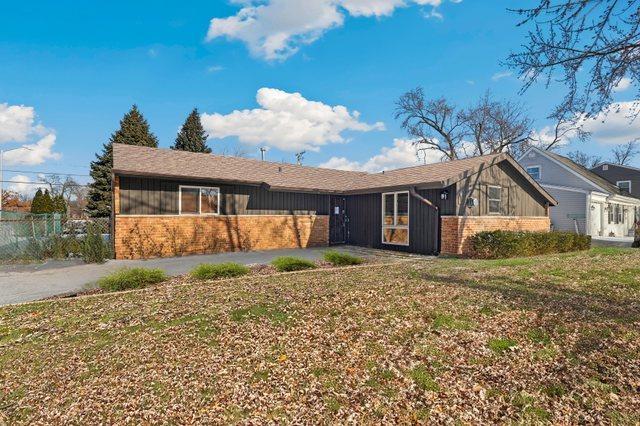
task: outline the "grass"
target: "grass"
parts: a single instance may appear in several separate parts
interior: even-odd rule
[[[232,262],[216,264],[201,264],[195,267],[190,273],[192,277],[203,280],[229,278],[239,277],[248,274],[251,270],[246,266]]]
[[[161,423],[314,423],[321,417],[326,423],[430,423],[511,424],[567,423],[579,418],[598,424],[638,424],[640,408],[634,383],[640,346],[640,290],[633,285],[634,274],[640,269],[640,251],[592,251],[574,254],[541,256],[524,261],[492,262],[459,259],[414,260],[389,266],[372,264],[366,268],[322,269],[302,274],[262,275],[240,280],[200,281],[185,278],[184,285],[159,285],[151,291],[113,293],[0,308],[0,423],[14,424],[109,423],[144,423],[153,412]]]
[[[316,264],[311,261],[306,259],[288,256],[284,256],[276,258],[272,261],[272,265],[276,268],[277,271],[282,272],[296,271],[316,268]]]
[[[98,286],[105,291],[119,291],[131,289],[138,289],[167,280],[167,275],[160,269],[134,268],[123,268],[104,277],[98,280]]]
[[[323,253],[324,260],[330,263],[335,266],[341,266],[356,265],[361,264],[365,261],[362,258],[351,255],[347,253],[340,252],[333,250],[328,250]]]

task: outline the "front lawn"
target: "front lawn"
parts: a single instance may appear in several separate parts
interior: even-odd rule
[[[399,422],[471,423],[522,422],[634,424],[640,422],[640,250],[594,249],[584,253],[489,261],[446,259],[404,262],[393,267],[377,264],[339,270],[314,270],[300,273],[159,286],[136,291],[0,308],[0,423],[186,423],[279,422],[292,423],[343,422],[368,423]]]

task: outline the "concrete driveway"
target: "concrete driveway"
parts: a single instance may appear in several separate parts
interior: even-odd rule
[[[144,260],[111,260],[103,264],[85,264],[80,261],[50,261],[42,264],[12,265],[0,266],[0,305],[39,300],[48,297],[74,293],[95,286],[95,282],[102,277],[118,269],[125,267],[142,267],[163,269],[168,275],[173,276],[184,274],[200,263],[211,263],[234,262],[245,264],[266,264],[280,256],[294,256],[312,260],[321,259],[323,252],[328,248],[295,249],[227,253]],[[355,254],[362,257],[369,258],[382,256],[386,258],[415,256],[405,254],[348,246],[341,246],[334,249]]]

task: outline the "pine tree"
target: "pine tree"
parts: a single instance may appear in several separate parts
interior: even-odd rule
[[[63,215],[67,213],[67,207],[66,202],[62,194],[53,197],[52,202],[53,200],[53,212],[55,213],[59,213]]]
[[[48,189],[45,189],[45,191],[42,197],[42,211],[39,213],[45,213],[49,214],[54,212],[54,207],[53,200],[50,193]]]
[[[114,143],[120,143],[134,145],[153,147],[158,147],[158,141],[155,135],[150,132],[149,126],[146,120],[134,104],[130,111],[126,113],[120,123],[120,128],[112,134],[108,142],[104,144],[102,152],[96,154],[96,160],[91,163],[90,174],[93,180],[89,187],[87,210],[91,217],[108,217],[111,213],[111,184],[113,161],[113,152],[112,148]]]
[[[42,205],[43,193],[41,189],[39,188],[34,196],[34,197],[31,203],[31,213],[37,214],[42,213]]]
[[[176,138],[175,143],[170,149],[204,153],[211,153],[211,149],[206,144],[206,140],[208,136],[202,125],[200,117],[197,108],[194,108],[185,121]]]

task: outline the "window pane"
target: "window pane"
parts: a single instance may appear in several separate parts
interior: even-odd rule
[[[489,200],[488,204],[489,208],[489,213],[497,213],[497,214],[501,213],[500,202],[499,200]]]
[[[396,244],[403,244],[405,245],[409,243],[409,236],[408,229],[386,228],[383,231],[383,240],[385,243]]]
[[[205,214],[218,213],[219,196],[219,192],[217,189],[209,188],[201,188],[201,213]]]
[[[383,225],[394,225],[394,194],[385,194],[384,197],[384,210]]]
[[[397,220],[396,224],[399,225],[405,225],[405,226],[409,224],[409,211],[408,213],[409,205],[409,197],[408,193],[397,193]]]
[[[630,182],[626,181],[627,182],[620,182],[618,183],[618,187],[622,190],[627,192],[630,193]]]
[[[198,206],[199,188],[181,188],[181,213],[192,214],[198,214],[199,212]]]
[[[489,187],[488,190],[488,197],[489,199],[493,199],[500,200],[501,198],[501,188],[499,187]]]
[[[527,171],[534,180],[539,180],[540,178],[540,168],[538,167],[531,167],[527,168]]]

